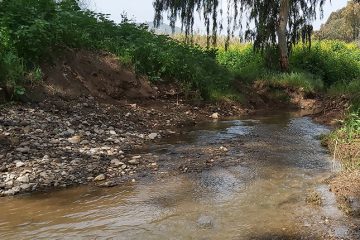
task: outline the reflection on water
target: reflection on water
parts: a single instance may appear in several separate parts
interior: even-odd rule
[[[331,174],[331,158],[321,146],[316,137],[328,131],[324,127],[314,124],[307,118],[292,118],[288,114],[247,119],[205,123],[189,130],[187,134],[158,146],[152,146],[152,150],[174,151],[176,160],[176,150],[191,144],[202,146],[237,141],[243,141],[240,151],[244,151],[244,161],[237,166],[225,167],[218,167],[196,174],[187,174],[170,177],[156,181],[143,181],[136,184],[107,189],[102,189],[91,187],[82,187],[50,193],[0,199],[0,239],[305,239],[312,239],[320,235],[329,234],[339,237],[346,237],[349,230],[346,217],[337,209],[333,195],[327,191],[326,185],[321,185],[320,181]],[[305,194],[310,189],[317,189],[325,199],[323,207],[315,208],[305,204]]]

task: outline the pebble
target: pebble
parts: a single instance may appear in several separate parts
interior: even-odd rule
[[[25,183],[29,183],[30,181],[29,176],[28,175],[24,175],[19,177],[15,180],[18,182]]]
[[[127,162],[131,165],[138,165],[140,163],[139,159],[132,159]]]
[[[19,168],[25,166],[25,163],[20,161],[19,161],[17,162],[16,163],[16,168]]]
[[[112,159],[111,162],[112,165],[116,167],[119,166],[124,165],[124,163],[117,159]]]
[[[221,151],[227,152],[229,150],[225,147],[222,146],[218,149]]]
[[[77,135],[74,136],[68,139],[68,143],[69,142],[73,144],[75,144],[80,143],[81,139],[81,137]]]
[[[29,153],[30,149],[29,147],[25,147],[21,148],[18,148],[15,150],[21,153]]]
[[[94,178],[94,181],[104,181],[106,178],[107,177],[103,174],[101,174],[97,176]]]
[[[219,113],[213,113],[210,117],[213,119],[219,119]]]
[[[153,139],[157,138],[158,134],[156,133],[152,133],[148,135],[148,138],[151,140],[155,140]]]

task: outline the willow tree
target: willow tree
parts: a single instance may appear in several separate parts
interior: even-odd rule
[[[306,42],[311,39],[312,28],[311,24],[317,17],[322,15],[322,7],[325,2],[325,0],[154,0],[155,16],[155,25],[159,25],[162,20],[163,14],[167,13],[168,18],[172,27],[175,27],[175,23],[180,20],[185,33],[187,37],[192,35],[197,12],[205,25],[208,38],[208,45],[216,45],[217,35],[225,27],[228,40],[238,32],[244,40],[253,41],[255,50],[263,50],[267,48],[276,46],[279,50],[279,58],[280,68],[285,71],[289,69],[288,57],[290,47],[301,39]],[[222,4],[226,1],[228,4]]]

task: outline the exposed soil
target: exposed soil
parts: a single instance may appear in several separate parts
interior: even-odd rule
[[[41,100],[50,96],[59,97],[66,99],[75,99],[82,96],[92,96],[96,98],[100,98],[105,100],[118,99],[142,99],[152,97],[157,94],[146,79],[137,76],[128,68],[120,64],[118,59],[114,55],[104,52],[98,52],[98,53],[81,50],[72,50],[70,49],[63,52],[62,56],[54,61],[46,63],[42,67],[44,75],[44,83],[40,86],[34,87],[29,93],[28,99],[33,100]]]
[[[354,170],[352,171],[347,171],[343,172],[330,181],[331,189],[329,189],[337,195],[337,200],[339,207],[346,213],[352,216],[356,217],[360,217],[360,170]]]
[[[337,98],[327,98],[323,99],[317,103],[317,108],[316,113],[312,115],[315,121],[316,121],[322,124],[333,126],[335,127],[340,125],[340,120],[344,119],[346,115],[346,111],[347,111],[350,105],[349,104],[349,99],[344,96],[340,98],[336,97]]]

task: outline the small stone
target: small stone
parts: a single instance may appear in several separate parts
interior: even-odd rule
[[[24,191],[28,191],[31,187],[31,185],[29,184],[22,184],[21,186],[20,184],[20,189],[22,189]]]
[[[222,146],[218,149],[225,152],[226,152],[229,150],[225,147]]]
[[[213,113],[210,117],[213,119],[219,119],[219,114],[217,113]]]
[[[5,182],[5,188],[7,189],[11,189],[13,187],[14,183],[14,181],[12,180],[8,180],[10,181]]]
[[[138,165],[140,163],[138,159],[132,159],[127,162],[131,165]]]
[[[107,177],[103,174],[101,174],[97,176],[94,178],[94,181],[104,181],[106,178]]]
[[[148,135],[148,138],[151,140],[155,140],[153,139],[157,138],[158,134],[156,133],[152,133]]]
[[[30,181],[29,176],[28,175],[24,175],[19,177],[15,180],[18,182],[25,183],[29,183]]]
[[[77,135],[74,136],[68,139],[68,143],[69,142],[73,144],[75,144],[80,143],[81,139],[81,137]]]
[[[18,148],[15,150],[21,153],[27,153],[31,150],[30,149],[29,147],[24,147],[22,148]]]
[[[6,196],[12,196],[16,194],[17,193],[19,192],[15,190],[18,190],[16,189],[11,189],[6,191],[5,191],[2,193]]]
[[[81,145],[85,145],[89,144],[89,141],[88,140],[84,140],[80,142]]]
[[[65,132],[69,135],[73,135],[75,132],[75,130],[71,129],[69,129]]]
[[[125,164],[117,159],[112,159],[111,162],[112,165],[117,167],[118,166]]]
[[[26,164],[20,161],[17,162],[16,163],[16,168],[19,168],[24,166]]]
[[[117,134],[114,130],[110,130],[109,133],[112,135],[117,135]]]

